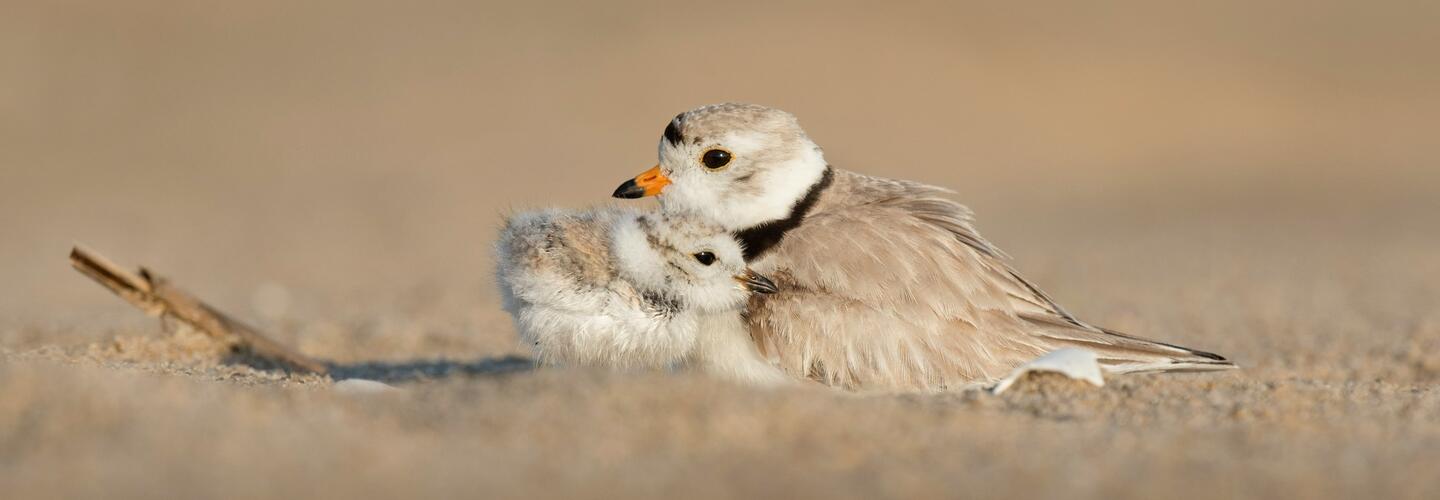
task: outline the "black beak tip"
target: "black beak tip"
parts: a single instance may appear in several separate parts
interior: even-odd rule
[[[631,199],[636,199],[644,197],[645,189],[637,184],[633,178],[623,183],[616,189],[612,195],[614,198]]]

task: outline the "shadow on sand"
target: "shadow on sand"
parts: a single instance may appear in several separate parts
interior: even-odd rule
[[[480,377],[499,376],[528,371],[535,369],[535,362],[528,358],[517,356],[506,356],[468,361],[442,360],[429,360],[394,362],[367,362],[347,364],[326,363],[330,368],[330,376],[337,381],[356,378],[373,380],[388,383],[400,383],[460,376],[467,377]]]
[[[500,357],[483,358],[470,361],[446,360],[424,360],[389,362],[382,361],[350,363],[323,362],[328,369],[328,375],[335,381],[350,379],[367,379],[391,384],[457,377],[481,377],[500,376],[533,370],[536,366],[533,359],[512,355]],[[233,352],[222,361],[228,364],[239,364],[262,370],[294,371],[285,365],[270,359],[257,356],[240,349]]]

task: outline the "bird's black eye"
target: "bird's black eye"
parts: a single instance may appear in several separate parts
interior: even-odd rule
[[[693,256],[697,261],[706,266],[711,266],[716,260],[716,256],[712,253],[707,251],[703,251],[695,254]]]
[[[731,152],[721,149],[711,149],[704,152],[702,156],[701,160],[705,167],[711,169],[719,169],[728,165],[732,158]]]

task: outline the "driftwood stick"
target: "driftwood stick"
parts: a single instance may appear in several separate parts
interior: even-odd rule
[[[76,245],[72,250],[70,258],[73,267],[149,315],[158,317],[163,315],[178,319],[218,339],[235,341],[254,355],[282,363],[298,371],[325,374],[328,369],[326,365],[279,343],[253,328],[228,316],[145,268],[140,268],[138,274],[129,271],[91,250]]]

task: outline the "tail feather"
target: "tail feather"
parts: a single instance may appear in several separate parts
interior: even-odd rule
[[[1064,319],[1026,315],[1021,317],[1036,327],[1034,334],[1048,343],[1051,350],[1066,347],[1079,347],[1095,352],[1103,368],[1110,373],[1185,372],[1221,371],[1239,368],[1232,362],[1218,354],[1133,336]]]

